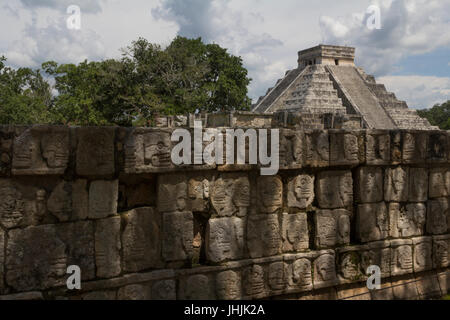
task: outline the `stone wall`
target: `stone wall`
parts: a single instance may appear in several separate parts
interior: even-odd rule
[[[258,166],[203,165],[176,167],[170,161],[172,129],[61,127],[4,127],[0,128],[0,299],[286,299],[392,299],[427,298],[446,294],[450,287],[450,169],[450,133],[443,131],[296,131],[281,128],[280,170],[277,176],[261,176]],[[370,265],[380,265],[383,278],[383,290],[369,292],[365,284],[365,269]],[[68,265],[78,265],[82,272],[82,290],[69,291],[66,286]]]

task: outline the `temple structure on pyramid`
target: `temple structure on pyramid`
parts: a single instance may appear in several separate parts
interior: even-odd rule
[[[426,119],[420,117],[416,111],[409,108],[405,101],[398,100],[395,94],[387,91],[385,85],[377,83],[374,77],[365,73],[363,69],[355,66],[355,48],[342,46],[321,45],[298,52],[298,68],[286,72],[284,77],[278,80],[274,87],[269,89],[265,96],[261,97],[253,107],[253,113],[272,114],[284,113],[295,116],[297,124],[305,128],[326,128],[359,127],[365,129],[418,129],[425,130],[434,129]]]

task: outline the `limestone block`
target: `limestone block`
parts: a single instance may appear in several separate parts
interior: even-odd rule
[[[391,275],[395,276],[413,273],[413,253],[412,240],[391,240]]]
[[[442,272],[438,272],[438,279],[441,291],[442,291],[442,295],[447,295],[450,291],[450,271],[444,271]]]
[[[176,175],[173,174],[169,175],[158,175],[158,209],[161,213],[166,212],[182,211],[186,209],[187,195],[187,186],[188,186],[186,177],[183,175]]]
[[[441,236],[433,236],[433,268],[446,268],[450,266],[450,235],[445,235]]]
[[[369,289],[365,286],[361,286],[358,284],[352,284],[354,285],[349,285],[337,288],[337,292],[338,300],[352,301],[355,300],[371,300],[371,295]]]
[[[375,204],[366,204],[358,205],[357,215],[356,222],[356,229],[357,237],[362,243],[387,239],[389,236],[389,218],[385,202]]]
[[[378,290],[370,290],[371,296],[373,301],[374,300],[389,301],[394,300],[394,295],[392,285],[392,283],[383,281],[381,284],[381,288]]]
[[[81,296],[81,300],[94,301],[107,301],[116,300],[116,292],[114,291],[93,291],[95,292],[90,292]]]
[[[402,135],[402,132],[398,131],[390,131],[391,159],[390,164],[395,165],[397,165],[403,162],[406,162],[403,157],[403,151],[404,147],[403,140],[404,132]],[[413,146],[413,152],[415,152],[414,145]],[[411,155],[407,156],[410,157]],[[411,159],[414,160],[414,158]]]
[[[118,214],[117,213],[118,193],[118,180],[108,181],[99,180],[91,182],[89,192],[89,218],[94,219],[99,219]]]
[[[350,247],[344,247],[336,249],[336,253],[338,256],[338,277],[341,283],[348,283],[362,280],[365,278],[366,270],[363,269],[363,264],[361,254],[363,251],[367,251],[367,247],[361,246],[354,246]]]
[[[327,209],[343,208],[352,205],[353,201],[353,181],[351,171],[327,171],[319,173],[316,183],[316,196],[317,196],[320,208]]]
[[[0,126],[0,176],[10,176],[11,171],[12,157],[12,149],[14,137],[14,131],[12,126]]]
[[[331,248],[340,245],[345,245],[350,243],[350,218],[351,214],[349,211],[342,209],[336,210],[318,210],[314,216],[314,218],[316,229],[316,233],[315,244],[317,248]]]
[[[360,203],[375,203],[383,201],[383,173],[382,168],[374,167],[362,167],[357,170],[357,198]]]
[[[208,260],[215,263],[222,262],[226,260],[238,260],[243,258],[244,242],[244,230],[245,226],[243,220],[239,218],[220,218],[216,219],[209,219],[206,234],[206,255]]]
[[[450,223],[449,203],[447,198],[441,198],[437,199],[428,201],[427,210],[427,219],[426,228],[428,233],[435,235],[444,234],[448,231]]]
[[[397,300],[415,300],[419,299],[419,293],[417,289],[416,281],[411,281],[411,280],[406,278],[406,279],[393,280],[392,283],[394,299]]]
[[[111,218],[104,219],[96,221],[95,238],[95,256],[97,271],[97,277],[104,278],[111,278],[117,276],[121,273],[121,259],[120,255],[121,245],[121,237],[120,233],[121,227],[121,217],[113,217]]]
[[[380,165],[389,164],[390,160],[390,135],[382,131],[375,131],[369,130],[366,134],[366,161],[368,165]]]
[[[246,216],[248,208],[250,205],[250,183],[247,175],[230,173],[228,174],[223,174],[213,181],[211,188],[211,202],[217,214],[222,217],[229,217],[235,215],[242,217]]]
[[[333,250],[325,250],[317,252],[317,256],[314,260],[313,267],[314,272],[313,283],[315,290],[321,288],[328,287],[336,285],[337,281],[336,271],[335,264],[335,254]]]
[[[125,173],[145,173],[158,172],[173,168],[175,167],[171,160],[171,151],[172,147],[171,136],[171,130],[157,129],[151,129],[137,128],[132,130],[125,141]]]
[[[363,161],[364,155],[363,136],[362,138],[361,134],[356,134],[348,132],[331,132],[330,135],[330,165],[356,165]]]
[[[427,300],[432,298],[436,299],[437,298],[441,298],[442,294],[437,276],[435,273],[431,273],[426,275],[417,277],[416,280],[417,289],[421,300]]]
[[[433,246],[432,241],[432,237],[420,237],[412,239],[413,243],[413,250],[414,261],[413,265],[415,273],[427,271],[433,268],[432,258]]]
[[[289,207],[294,208],[305,209],[312,205],[314,198],[314,183],[315,179],[313,175],[303,174],[297,176],[290,179],[288,185],[288,194],[287,198]]]
[[[251,258],[256,258],[272,256],[280,254],[282,246],[282,240],[280,234],[280,228],[277,214],[272,215],[256,216],[249,216],[247,224],[247,246]]]
[[[208,207],[209,193],[210,183],[208,179],[199,177],[200,178],[193,178],[189,180],[188,185],[188,199],[189,197],[188,204],[189,210],[193,212],[203,212],[207,211]]]
[[[408,199],[408,168],[398,167],[394,169],[390,168],[385,169],[384,192],[385,201],[390,202],[406,202]]]
[[[390,241],[378,241],[376,242],[372,242],[367,245],[369,249],[361,252],[361,264],[362,270],[365,275],[369,266],[379,266],[381,270],[381,278],[389,278],[391,275],[391,256]]]
[[[428,145],[427,162],[432,163],[443,163],[447,162],[447,156],[449,147],[448,143],[447,134],[441,131],[442,132],[431,132],[429,136]]]
[[[5,256],[5,235],[3,231],[3,230],[0,229],[0,293],[3,293],[4,287],[4,274]]]
[[[436,198],[445,197],[450,195],[450,171],[444,168],[438,169],[431,169],[430,173],[429,192],[429,198]]]
[[[242,297],[241,281],[241,276],[240,272],[232,270],[228,270],[218,273],[216,276],[216,295],[217,299],[222,300],[240,300]]]
[[[268,265],[268,284],[272,294],[274,294],[279,291],[284,290],[287,284],[286,273],[286,264],[281,261],[277,261],[279,262],[274,262]]]
[[[296,252],[309,249],[309,239],[307,219],[307,214],[305,213],[290,214],[284,213],[282,216],[281,235],[283,243],[283,252]]]
[[[265,286],[265,275],[264,268],[260,265],[255,264],[251,266],[244,269],[243,274],[243,285],[244,295],[248,297],[258,298],[265,295],[268,290]]]
[[[423,168],[409,168],[409,202],[425,202],[428,198],[428,171]]]
[[[259,209],[260,213],[274,213],[282,207],[283,195],[283,184],[281,178],[277,176],[259,176],[257,182],[258,197]]]
[[[157,281],[152,285],[151,292],[151,296],[152,300],[176,300],[176,284],[175,280],[169,280],[171,279],[167,280],[163,280]]]
[[[88,216],[88,193],[86,189],[87,181],[85,180],[75,180],[77,181],[71,182],[62,181],[54,188],[48,199],[47,204],[48,211],[61,222],[80,220],[86,219]]]
[[[293,256],[293,260],[288,262],[286,268],[287,288],[288,292],[290,291],[294,292],[303,291],[308,291],[312,290],[313,286],[312,279],[312,269],[311,254],[298,254]]]
[[[94,233],[92,223],[88,222],[79,222],[60,225],[47,225],[22,229],[14,229],[9,232],[9,240],[7,245],[6,268],[6,283],[17,291],[27,291],[35,289],[44,289],[65,284],[67,267],[72,264],[80,267],[82,271],[82,280],[92,279],[95,275],[94,250]]]
[[[215,298],[214,289],[214,280],[211,275],[196,274],[198,275],[192,275],[180,280],[179,296],[181,300],[212,300]]]
[[[69,159],[69,127],[55,126],[37,126],[26,129],[14,140],[13,150],[12,173],[15,175],[59,175],[65,173]]]
[[[151,268],[158,268],[162,267],[161,254],[161,218],[159,213],[152,208],[140,208],[122,214],[124,226],[121,238],[123,250],[123,269],[127,272],[136,272]]]
[[[123,287],[118,290],[117,296],[118,300],[135,301],[139,301],[150,300],[151,296],[150,286],[139,284],[131,284],[133,285],[128,285]]]
[[[285,129],[280,129],[280,146],[279,153],[280,169],[300,169],[303,165],[305,136],[303,132],[293,130]]]
[[[415,131],[403,132],[403,138],[402,155],[403,163],[411,164],[414,163],[424,163],[427,152],[428,137],[426,132]]]
[[[163,235],[162,254],[165,261],[182,261],[191,259],[193,252],[193,216],[191,212],[172,212],[172,213],[163,213]]]
[[[390,203],[389,206],[390,235],[394,238],[406,238],[414,236],[419,236],[424,235],[426,219],[426,208],[425,204],[419,203],[414,203],[408,204],[404,206],[398,203]]]
[[[305,157],[305,165],[311,167],[325,167],[329,165],[330,154],[329,137],[328,132],[324,131],[314,131],[312,132],[306,132],[305,135],[306,148]]]
[[[19,227],[24,227],[33,225],[37,225],[42,222],[47,212],[46,201],[46,194],[45,190],[26,185],[9,179],[0,179],[0,223],[5,229],[9,229]]]

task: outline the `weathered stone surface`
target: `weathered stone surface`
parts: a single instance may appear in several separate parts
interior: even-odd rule
[[[368,249],[361,246],[355,246],[353,247],[345,247],[337,249],[338,259],[338,276],[341,282],[342,283],[359,281],[364,279],[365,272],[364,268],[365,264],[362,259],[361,253]]]
[[[447,162],[447,156],[449,147],[448,144],[447,133],[440,131],[442,132],[431,132],[429,136],[428,143],[427,161],[430,163],[438,163]]]
[[[333,250],[324,250],[326,251],[321,251],[317,253],[317,257],[315,258],[313,267],[314,273],[313,281],[314,289],[317,289],[335,285],[337,280],[335,264],[335,255]]]
[[[280,168],[285,169],[298,169],[302,168],[304,160],[304,150],[305,137],[304,133],[295,130],[282,129],[280,132],[280,148],[279,153]]]
[[[47,204],[48,211],[52,214],[61,222],[66,222],[70,220],[72,215],[72,200],[71,187],[70,183],[64,181],[57,185],[50,195]]]
[[[36,188],[31,186],[27,186],[8,179],[0,179],[0,223],[5,229],[9,229],[19,227],[24,227],[39,224],[43,219],[47,210],[45,198],[46,194],[45,190]]]
[[[72,183],[72,220],[83,220],[88,218],[89,212],[89,194],[87,188],[87,180],[77,180]]]
[[[368,165],[377,165],[388,164],[390,160],[390,135],[383,132],[371,131],[366,132],[366,161]]]
[[[152,286],[151,292],[151,296],[152,300],[175,300],[176,298],[176,284],[175,280],[159,280],[161,281],[156,281]]]
[[[125,173],[142,173],[157,172],[160,170],[173,168],[174,166],[171,160],[171,147],[172,149],[171,134],[169,131],[158,129],[159,130],[138,128],[132,131],[125,142]]]
[[[440,169],[432,169],[430,172],[429,195],[430,198],[436,198],[445,197],[450,195],[450,171],[447,171],[447,169],[442,168]]]
[[[448,231],[450,223],[450,213],[448,199],[446,198],[441,198],[437,199],[428,201],[427,210],[427,218],[426,229],[429,234],[437,235],[446,233]]]
[[[371,300],[371,295],[368,288],[365,286],[362,287],[358,284],[354,284],[352,285],[348,285],[341,288],[338,288],[337,293],[338,299],[341,300]]]
[[[207,211],[208,207],[208,201],[210,197],[209,194],[210,187],[210,183],[208,179],[199,177],[195,179],[193,178],[189,180],[188,185],[188,209],[193,212],[203,212]]]
[[[286,272],[286,265],[284,262],[280,261],[281,262],[275,262],[270,264],[268,268],[268,283],[269,287],[273,293],[274,292],[279,291],[285,289],[286,285],[287,285]]]
[[[316,183],[316,193],[320,207],[324,209],[330,209],[343,208],[351,205],[353,201],[353,181],[351,171],[327,171],[319,173]]]
[[[4,274],[5,256],[5,235],[3,231],[3,230],[0,229],[0,293],[3,293],[4,285]]]
[[[244,221],[239,218],[219,218],[217,219],[210,219],[208,223],[206,234],[206,255],[208,260],[216,263],[228,260],[238,260],[243,257],[244,243],[244,232],[245,228]]]
[[[315,213],[314,218],[316,229],[316,233],[315,244],[317,248],[330,248],[339,245],[350,244],[350,231],[351,227],[350,222],[350,217],[351,213],[349,211],[342,209],[337,210],[319,210]]]
[[[304,174],[295,177],[290,180],[288,184],[288,194],[287,196],[288,206],[294,208],[305,209],[312,205],[314,198],[314,183],[315,179],[313,175]]]
[[[414,262],[413,265],[415,273],[426,271],[432,269],[433,265],[432,260],[433,245],[432,244],[432,237],[421,237],[417,238],[412,238],[414,250],[413,254],[414,258]]]
[[[10,231],[6,259],[6,280],[9,286],[19,291],[26,291],[36,289],[43,289],[65,284],[66,270],[68,265],[78,265],[82,271],[82,280],[89,280],[95,276],[94,251],[94,233],[92,224],[88,221],[57,226],[49,225],[14,230]]]
[[[357,170],[357,198],[358,202],[363,203],[375,203],[383,201],[383,173],[382,168],[372,167],[362,167]]]
[[[408,199],[408,168],[398,167],[394,169],[388,168],[385,171],[384,189],[384,193],[385,201],[392,202],[406,202]]]
[[[427,152],[428,137],[426,132],[405,132],[403,135],[403,144],[402,153],[403,163],[424,163]]]
[[[113,217],[111,218],[104,219],[96,221],[95,240],[95,256],[97,271],[97,277],[104,278],[109,278],[117,276],[121,273],[121,256],[120,258],[121,242],[120,234],[121,226],[121,217]]]
[[[394,276],[408,274],[413,272],[413,253],[412,240],[392,240],[391,243],[391,275]]]
[[[118,188],[118,180],[110,181],[104,181],[100,180],[91,182],[89,192],[89,218],[94,219],[100,219],[117,214]]]
[[[312,267],[311,258],[308,254],[303,257],[299,257],[291,263],[287,265],[286,269],[286,273],[288,290],[297,291],[303,291],[312,290],[313,285],[312,280]]]
[[[329,165],[330,153],[329,137],[328,132],[320,131],[315,131],[313,132],[306,132],[305,135],[306,148],[305,157],[305,165],[312,167],[323,167]]]
[[[267,290],[265,286],[265,281],[264,268],[261,266],[256,264],[246,268],[243,272],[243,283],[244,295],[248,297],[252,297],[256,298],[260,296],[264,296]]]
[[[436,268],[446,268],[450,266],[450,235],[444,235],[442,236],[433,236],[433,267]]]
[[[438,279],[436,273],[431,273],[433,274],[429,274],[422,276],[420,276],[416,278],[416,284],[420,299],[425,300],[433,298],[441,298],[442,296]]]
[[[230,270],[229,270],[218,273],[216,276],[216,293],[217,299],[222,300],[240,300],[242,296],[241,281],[241,276],[238,271]]]
[[[259,209],[260,213],[273,213],[280,209],[282,205],[283,197],[283,184],[281,178],[277,176],[259,176],[257,183],[258,197]]]
[[[191,259],[193,251],[193,235],[194,231],[193,222],[193,216],[191,212],[172,212],[172,213],[163,213],[163,235],[162,254],[165,261],[182,261]]]
[[[437,274],[440,287],[443,296],[449,293],[450,291],[450,271],[445,271],[443,272],[438,272],[438,274]]]
[[[372,242],[368,244],[368,250],[362,251],[361,254],[361,265],[364,275],[369,266],[375,265],[380,267],[381,271],[381,278],[387,278],[391,276],[391,256],[390,241],[379,241],[377,242]]]
[[[69,160],[69,127],[47,126],[36,126],[27,129],[18,136],[14,141],[13,151],[12,172],[15,175],[55,175],[64,174]]]
[[[375,204],[366,204],[358,205],[357,215],[356,220],[356,234],[358,239],[363,243],[387,239],[389,236],[389,217],[385,202]]]
[[[85,294],[84,293],[81,297],[82,300],[93,301],[107,301],[116,300],[116,296],[117,296],[115,291],[96,291]]]
[[[409,168],[409,202],[426,202],[428,195],[428,173],[426,169],[422,168]]]
[[[180,282],[179,299],[184,300],[211,300],[215,298],[214,289],[214,282],[210,275],[196,274],[198,275],[193,275],[181,280]]]
[[[118,300],[128,300],[137,301],[150,300],[151,298],[151,290],[149,286],[140,284],[134,284],[132,285],[128,285],[123,287],[118,290],[117,295]]]
[[[416,281],[412,281],[409,279],[400,279],[398,280],[393,280],[392,283],[393,291],[393,295],[395,300],[415,300],[419,299],[419,293],[417,289]]]
[[[182,211],[186,209],[187,195],[187,181],[185,175],[175,175],[162,175],[158,176],[158,210],[161,212],[167,212]]]
[[[309,237],[308,230],[307,217],[306,213],[289,214],[285,213],[282,216],[281,235],[283,243],[283,252],[296,252],[309,249]]]
[[[279,254],[281,252],[282,242],[279,223],[277,215],[268,215],[264,216],[249,216],[247,224],[247,246],[251,258],[256,258],[272,256]]]
[[[85,176],[104,176],[114,174],[115,170],[115,154],[114,150],[115,128],[81,127],[76,129],[77,142],[76,157],[76,171],[78,175]]]
[[[128,272],[136,272],[151,268],[158,268],[162,267],[161,254],[161,240],[162,236],[161,229],[161,218],[159,213],[152,208],[139,208],[123,214],[122,216],[124,224],[123,232],[121,237],[123,250],[123,269]]]
[[[390,235],[394,238],[407,238],[413,236],[419,236],[423,235],[425,230],[426,216],[426,208],[425,204],[419,203],[415,203],[404,206],[398,203],[390,203],[389,206]]]
[[[372,300],[376,300],[387,301],[394,300],[394,295],[392,285],[392,283],[383,281],[379,290],[375,289],[376,290],[370,290]]]
[[[364,156],[364,152],[363,139],[361,135],[356,133],[344,132],[340,133],[334,132],[330,134],[330,165],[357,165],[362,161]]]
[[[248,207],[250,206],[250,183],[246,175],[234,174],[224,174],[212,183],[211,192],[211,201],[214,208],[218,215],[222,217],[228,217],[235,215],[242,217],[246,216]]]

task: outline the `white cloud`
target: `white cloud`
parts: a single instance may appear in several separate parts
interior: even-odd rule
[[[43,8],[48,8],[65,11],[71,5],[75,5],[79,6],[84,13],[98,13],[102,11],[102,3],[108,0],[75,0],[77,1],[71,0],[20,0],[24,7],[32,9]]]
[[[385,84],[388,91],[394,92],[398,98],[407,102],[410,108],[429,108],[438,103],[443,103],[450,99],[450,78],[446,77],[422,76],[385,76],[377,79],[377,82]]]
[[[340,17],[321,16],[320,23],[325,42],[330,43],[355,46],[357,50],[357,61],[366,68],[368,72],[377,75],[385,75],[391,73],[394,66],[399,60],[408,55],[421,54],[427,53],[441,47],[450,45],[450,33],[445,31],[450,29],[450,21],[447,16],[450,9],[450,0],[382,0],[372,1],[381,8],[381,29],[369,30],[366,23],[370,15],[364,12],[355,13]]]

